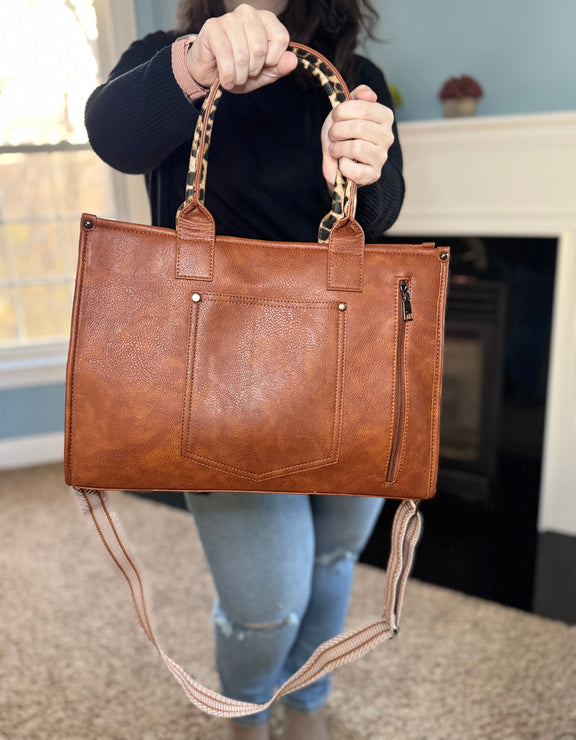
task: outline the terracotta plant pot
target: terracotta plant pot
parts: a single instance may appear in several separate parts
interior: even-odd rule
[[[477,104],[477,99],[473,97],[464,97],[462,98],[452,98],[443,100],[443,109],[444,117],[450,118],[453,117],[473,116],[476,112]]]

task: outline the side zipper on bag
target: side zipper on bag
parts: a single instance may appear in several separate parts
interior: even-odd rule
[[[398,283],[399,296],[398,307],[398,324],[396,354],[395,381],[396,399],[395,397],[392,439],[386,477],[386,483],[393,483],[396,479],[401,455],[404,432],[406,411],[406,381],[405,354],[407,322],[412,321],[413,317],[409,280],[401,279]]]

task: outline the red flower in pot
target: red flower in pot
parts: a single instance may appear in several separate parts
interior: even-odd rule
[[[483,87],[472,77],[468,75],[463,75],[460,77],[451,77],[444,83],[439,93],[439,98],[443,103],[444,115],[448,117],[472,115],[476,112],[477,100],[484,95]]]

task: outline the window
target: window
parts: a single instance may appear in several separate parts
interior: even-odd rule
[[[83,122],[83,111],[86,98],[99,81],[98,56],[98,30],[94,0],[0,0],[0,24],[3,40],[0,50],[0,350],[60,344],[68,338],[75,275],[79,218],[83,210],[110,217],[117,216],[114,182],[110,170],[91,152]]]

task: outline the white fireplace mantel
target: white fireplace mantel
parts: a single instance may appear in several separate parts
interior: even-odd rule
[[[434,120],[398,124],[405,162],[406,198],[402,213],[390,234],[420,237],[432,240],[441,236],[514,236],[551,237],[558,239],[557,265],[544,448],[544,462],[540,501],[539,530],[576,535],[576,111],[558,113]]]
[[[404,123],[398,126],[405,159],[406,198],[401,216],[391,232],[399,234],[432,233],[448,235],[557,236],[564,231],[576,228],[576,111],[562,113],[450,119]]]

